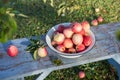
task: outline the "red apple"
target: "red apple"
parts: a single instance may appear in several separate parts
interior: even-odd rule
[[[73,47],[73,43],[71,39],[67,38],[66,38],[63,43],[64,47],[67,48],[72,48]]]
[[[68,51],[70,53],[76,53],[76,49],[72,48],[69,48]]]
[[[57,31],[61,33],[62,33],[65,28],[65,26],[63,25],[59,25]]]
[[[18,52],[18,48],[16,46],[12,45],[10,45],[7,49],[7,54],[12,57],[13,57],[17,56]]]
[[[79,74],[79,78],[81,78],[81,79],[85,77],[85,72],[84,71],[80,71]]]
[[[82,29],[82,27],[80,23],[76,22],[75,22],[71,24],[72,31],[75,33],[77,33],[81,31]]]
[[[88,21],[84,21],[81,23],[83,30],[84,28],[85,32],[89,32],[90,30],[90,25]]]
[[[74,34],[72,38],[73,43],[76,45],[81,44],[83,41],[83,36],[80,34]]]
[[[56,43],[55,41],[51,41],[51,45],[53,46],[57,44]]]
[[[84,44],[80,44],[76,46],[76,51],[79,52],[85,50],[85,45]]]
[[[64,34],[66,38],[71,38],[74,32],[73,32],[71,28],[67,28],[63,30],[63,34]]]
[[[77,34],[85,35],[86,33],[84,29],[83,29]]]
[[[56,33],[53,38],[53,39],[56,43],[57,44],[62,44],[65,38],[64,34],[62,33]]]
[[[61,44],[57,46],[56,49],[61,52],[64,52],[65,51],[65,47]]]
[[[83,42],[83,44],[86,46],[90,46],[92,42],[92,37],[90,36],[84,36],[83,39],[84,37]]]
[[[95,19],[90,23],[94,26],[97,26],[98,25],[98,21]]]
[[[46,47],[40,47],[38,50],[38,56],[41,57],[46,57],[48,53],[47,54],[47,50]]]
[[[97,22],[101,22],[99,23],[103,22],[103,19],[100,15],[97,20],[99,21]]]

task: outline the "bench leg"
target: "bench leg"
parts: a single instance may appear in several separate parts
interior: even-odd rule
[[[117,71],[119,79],[117,80],[120,80],[120,54],[116,55],[110,59],[108,59],[108,62],[112,65],[114,66]]]
[[[120,53],[116,55],[112,58],[119,64],[120,64]]]
[[[45,71],[41,74],[40,75],[36,80],[44,80],[52,71],[53,70],[49,70]]]

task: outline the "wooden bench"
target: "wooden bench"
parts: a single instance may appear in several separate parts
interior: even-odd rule
[[[48,47],[47,48],[49,55],[48,57],[42,58],[38,61],[33,60],[31,54],[25,51],[26,48],[29,43],[29,39],[25,38],[12,40],[7,42],[8,43],[2,44],[0,42],[0,80],[4,80],[17,79],[19,78],[24,79],[25,76],[28,76],[41,73],[41,75],[35,80],[42,80],[51,72],[55,70],[67,68],[80,65],[89,63],[93,62],[107,59],[112,58],[116,59],[119,64],[120,64],[120,60],[117,59],[117,58],[120,54],[120,42],[117,41],[114,33],[119,27],[120,29],[120,23],[113,23],[111,24],[106,24],[100,25],[97,27],[91,27],[91,28],[94,33],[96,38],[96,42],[95,45],[92,50],[89,51],[89,52],[78,58],[68,59],[70,58],[65,58],[61,57],[54,52]],[[14,57],[9,57],[6,52],[7,46],[11,44],[18,46],[19,52],[18,56]],[[49,56],[55,56],[62,60],[63,64],[59,66],[54,65],[51,60]],[[41,36],[44,41],[45,37],[46,36]]]

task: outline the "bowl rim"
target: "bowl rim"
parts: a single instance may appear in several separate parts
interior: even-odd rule
[[[96,42],[95,40],[95,36],[94,33],[90,30],[90,34],[91,34],[93,40],[92,40],[92,44],[87,49],[81,52],[78,53],[71,53],[70,55],[69,53],[64,53],[57,50],[57,49],[55,49],[51,44],[50,42],[51,42],[51,39],[50,38],[49,35],[52,35],[50,34],[52,30],[55,31],[59,25],[70,25],[71,23],[70,22],[60,23],[60,24],[58,24],[52,27],[51,29],[49,29],[49,31],[47,32],[47,34],[46,34],[46,42],[49,48],[56,53],[58,53],[60,55],[64,57],[65,56],[65,57],[70,57],[73,56],[73,57],[76,56],[77,57],[78,56],[78,57],[90,51],[94,46]],[[55,29],[56,28],[56,29]],[[49,40],[48,40],[49,39]],[[49,41],[49,42],[48,42]]]

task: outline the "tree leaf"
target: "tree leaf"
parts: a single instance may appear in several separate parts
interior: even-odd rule
[[[59,4],[58,8],[60,8],[64,6],[65,6],[65,2],[63,2]]]
[[[12,10],[14,11],[10,11],[15,14],[19,14],[21,13],[17,10]]]
[[[57,11],[59,17],[61,15],[64,8],[63,6],[62,8],[61,8],[58,10]]]
[[[54,7],[54,1],[52,0],[51,1],[50,5],[53,7]]]
[[[23,17],[28,18],[28,16],[21,13],[17,15]]]
[[[47,0],[43,0],[43,1],[45,4]]]
[[[6,42],[7,40],[12,38],[13,34],[17,29],[17,24],[14,18],[14,17],[11,16],[5,12],[6,13],[1,13],[1,18],[0,19],[1,25],[0,23],[1,30],[0,35],[1,33],[0,37],[0,39],[1,37],[0,42]],[[0,10],[5,11],[3,9]],[[6,35],[3,35],[4,34]]]

